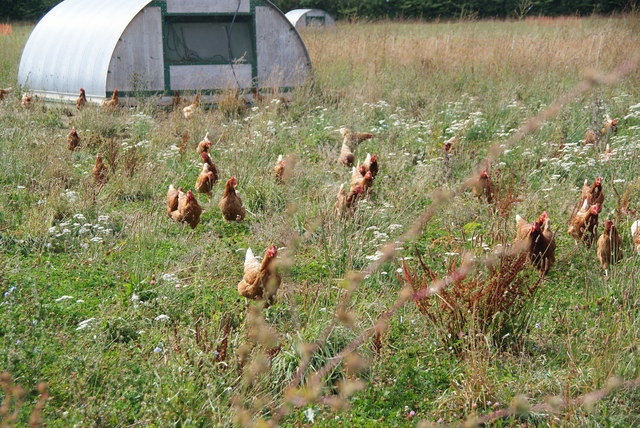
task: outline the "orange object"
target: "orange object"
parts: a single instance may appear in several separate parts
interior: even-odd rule
[[[12,24],[0,24],[0,35],[4,35],[7,36],[12,34]]]

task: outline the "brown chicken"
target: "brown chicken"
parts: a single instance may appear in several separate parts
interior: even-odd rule
[[[632,224],[631,229],[631,236],[637,252],[640,253],[640,220],[637,220]]]
[[[342,146],[340,154],[338,159],[338,163],[340,163],[348,167],[349,167],[353,166],[355,159],[355,157],[350,148],[347,144],[343,143]]]
[[[194,99],[193,103],[183,108],[183,114],[185,118],[185,119],[189,119],[199,108],[200,104],[200,98],[199,94],[196,94],[194,98]]]
[[[362,180],[366,174],[367,171],[364,165],[360,165],[360,166],[352,168],[352,173],[350,185],[350,189],[352,189],[361,183]]]
[[[209,133],[208,131],[205,135],[203,140],[198,143],[197,150],[196,150],[198,154],[200,154],[204,152],[209,152],[210,149],[212,144],[210,140],[209,139]]]
[[[87,102],[85,91],[83,88],[80,88],[80,93],[77,99],[76,100],[76,108],[79,110],[85,106]]]
[[[21,102],[21,106],[24,108],[29,108],[32,106],[33,100],[33,98],[34,97],[25,95],[25,96],[22,97]]]
[[[219,206],[222,212],[224,218],[228,221],[239,221],[243,220],[246,214],[246,210],[243,206],[241,198],[237,194],[234,187],[237,185],[237,181],[235,177],[231,177],[225,184],[225,190],[223,196],[219,202]]]
[[[367,171],[365,175],[362,179],[359,184],[359,186],[362,186],[364,195],[367,195],[371,193],[371,191],[373,183],[373,177],[371,172]]]
[[[458,136],[454,136],[449,139],[443,143],[443,152],[446,153],[450,153],[452,150],[454,145],[455,145],[459,142],[460,138]]]
[[[105,100],[102,105],[106,108],[110,110],[113,110],[118,108],[120,104],[118,94],[118,89],[115,89],[110,100]]]
[[[280,184],[284,183],[285,171],[285,166],[286,166],[284,158],[283,160],[283,155],[279,155],[278,158],[277,162],[273,170],[273,174],[274,174],[276,182]]]
[[[207,164],[208,166],[209,171],[213,174],[213,180],[214,183],[218,181],[219,177],[219,173],[217,168],[215,164],[207,152],[204,152],[200,154],[203,161],[203,163]]]
[[[67,146],[68,150],[73,151],[74,151],[79,147],[80,143],[80,138],[77,132],[75,127],[73,127],[69,134],[67,136]]]
[[[588,129],[585,133],[583,140],[583,144],[586,145],[590,144],[591,145],[596,145],[599,141],[599,137],[597,133],[591,129]]]
[[[527,252],[530,261],[541,273],[546,274],[555,262],[555,239],[550,227],[550,221],[545,212],[541,215],[539,219],[530,224],[517,214],[516,219],[516,225],[517,229],[516,238],[516,245],[521,247],[522,250]],[[543,218],[543,222],[539,221]]]
[[[516,214],[516,240],[520,241],[525,240],[529,233],[531,229],[532,223],[529,223],[520,216]],[[540,225],[542,229],[548,220],[548,216],[546,211],[539,216],[537,221]]]
[[[347,144],[350,147],[356,147],[360,143],[365,140],[373,138],[373,134],[369,133],[359,132],[354,132],[347,128],[341,128],[340,132],[343,137],[343,143]]]
[[[597,177],[594,181],[593,185],[589,186],[588,182],[589,181],[585,179],[582,189],[579,205],[581,208],[586,200],[589,206],[596,204],[598,204],[601,211],[604,200],[604,195],[602,189],[602,181],[601,177]]]
[[[617,132],[617,124],[619,119],[617,118],[616,118],[612,120],[608,114],[606,114],[603,123],[603,128],[601,129],[601,133],[604,137],[605,136],[609,134],[614,134],[614,136]]]
[[[191,190],[189,190],[183,199],[178,194],[178,211],[182,216],[183,221],[187,223],[194,230],[200,221],[200,214],[202,214],[202,209],[195,196]]]
[[[337,200],[335,206],[337,214],[343,217],[347,217],[353,215],[357,206],[358,199],[359,199],[363,192],[363,187],[360,185],[358,185],[347,193],[344,188],[344,184],[342,184],[340,188],[337,196]]]
[[[568,233],[577,241],[585,242],[588,246],[591,246],[596,237],[598,222],[598,215],[600,211],[600,206],[597,204],[589,206],[586,200],[578,213],[574,217],[571,224],[568,229]]]
[[[93,168],[93,173],[94,185],[101,186],[105,184],[108,178],[107,173],[107,169],[103,162],[101,155],[97,152],[95,164]]]
[[[12,88],[8,88],[6,89],[0,88],[0,101],[2,101],[8,97],[11,92],[12,94],[13,90]]]
[[[485,198],[490,205],[493,201],[494,192],[493,187],[491,181],[488,176],[487,170],[485,168],[476,179],[471,181],[471,186],[473,194],[479,199]]]
[[[237,288],[240,295],[246,298],[256,300],[264,300],[267,306],[273,303],[274,298],[281,283],[281,278],[277,270],[277,264],[276,260],[277,254],[277,248],[271,245],[266,252],[262,262],[257,259],[250,248],[247,249],[245,258],[243,279],[238,284]]]
[[[177,196],[177,208],[168,215],[175,221],[179,223],[187,223],[193,230],[200,222],[200,214],[202,214],[202,209],[196,198],[190,189],[187,193],[183,193],[182,189],[178,189]],[[175,199],[173,186],[170,186],[167,195],[167,209],[175,207]]]
[[[180,138],[180,142],[178,145],[178,150],[182,160],[183,157],[187,150],[189,139],[189,134],[188,130],[185,130],[182,134]]]
[[[368,152],[365,160],[362,165],[365,169],[365,174],[367,172],[366,171],[370,171],[372,175],[373,178],[375,178],[378,172],[379,168],[377,160],[378,158],[377,154],[374,154],[372,157]]]
[[[174,90],[174,95],[172,99],[172,109],[175,110],[179,108],[182,108],[186,106],[186,103],[184,99],[180,97],[180,96],[177,90]]]
[[[616,228],[611,220],[607,219],[605,222],[605,227],[604,231],[597,241],[597,255],[598,259],[605,270],[605,275],[608,275],[609,265],[617,263],[621,259],[623,258],[623,253],[621,248],[622,244],[622,238],[618,233]]]
[[[213,172],[209,170],[209,166],[207,163],[203,163],[201,172],[197,178],[195,185],[195,190],[200,193],[204,193],[210,197],[212,196],[212,189],[214,184],[217,180],[217,177],[215,177]]]
[[[171,219],[173,211],[177,212],[178,204],[179,194],[182,193],[182,187],[176,190],[173,185],[170,185],[167,194],[167,214]]]

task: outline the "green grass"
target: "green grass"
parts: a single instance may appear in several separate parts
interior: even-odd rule
[[[142,102],[140,109],[107,113],[94,106],[83,110],[37,102],[32,110],[22,110],[16,80],[20,54],[31,27],[20,24],[11,37],[0,37],[0,85],[17,89],[0,107],[0,365],[28,392],[20,421],[25,425],[37,399],[36,384],[47,381],[51,396],[41,416],[49,426],[187,426],[232,425],[242,417],[236,399],[267,419],[303,358],[303,344],[316,341],[331,321],[345,290],[342,279],[349,271],[364,269],[381,244],[395,241],[431,202],[430,192],[452,187],[470,174],[492,143],[504,141],[510,132],[580,80],[585,69],[608,70],[636,52],[640,42],[637,16],[560,21],[343,24],[335,34],[303,33],[315,67],[315,85],[300,89],[288,109],[266,104],[233,119],[209,109],[188,120]],[[630,209],[639,210],[640,74],[636,71],[614,86],[595,89],[568,105],[558,117],[509,149],[489,170],[497,187],[512,186],[521,200],[506,220],[494,214],[468,193],[448,203],[400,253],[410,259],[418,247],[430,267],[442,274],[452,251],[483,252],[466,240],[473,233],[492,246],[515,235],[514,214],[532,219],[546,209],[558,234],[557,262],[534,301],[529,329],[517,351],[488,345],[462,358],[443,346],[413,302],[400,309],[382,336],[379,356],[368,340],[357,352],[370,362],[362,373],[346,375],[342,364],[325,377],[325,393],[334,393],[343,379],[362,379],[366,387],[348,399],[349,411],[317,404],[294,409],[282,422],[291,426],[309,422],[303,411],[312,407],[318,426],[411,426],[422,420],[455,423],[472,414],[506,407],[520,393],[537,403],[551,396],[574,397],[604,386],[610,377],[635,378],[640,374],[637,339],[640,335],[638,282],[640,258],[632,249],[629,228],[635,217],[618,217],[612,179],[620,193],[629,188]],[[605,215],[616,219],[624,238],[625,258],[605,277],[592,249],[575,246],[565,229],[583,181],[601,175],[605,181]],[[334,325],[328,340],[312,358],[309,373],[323,366],[395,301],[401,285],[395,274],[401,262],[397,258],[363,281],[347,307],[355,322]],[[338,221],[333,208],[338,186],[350,179],[350,172],[336,163],[342,125],[376,134],[357,148],[356,157],[363,160],[367,152],[380,154],[381,171],[368,204],[361,204],[353,221]],[[293,250],[275,305],[265,310],[264,328],[248,322],[246,304],[236,291],[247,246],[260,256],[271,244]],[[205,211],[195,232],[173,223],[166,216],[164,200],[168,184],[192,188],[200,168],[194,147],[208,130],[214,142],[211,155],[223,175],[211,199],[197,196]],[[588,410],[581,408],[500,421],[497,426],[519,424],[603,426],[637,426],[640,391],[617,391]],[[620,118],[619,133],[609,141],[616,154],[606,163],[597,151],[580,143],[594,111]],[[226,178],[235,175],[248,215],[241,224],[224,223],[217,206]],[[91,175],[95,154],[118,150],[117,165],[107,184],[94,196]],[[299,163],[290,185],[279,186],[270,175],[279,154],[295,154]],[[463,136],[454,149],[452,183],[442,179],[441,143],[458,132]],[[83,141],[79,152],[67,152],[65,137],[74,125]],[[183,159],[173,147],[187,128],[191,146]],[[280,351],[264,367],[259,364],[262,352],[278,346]],[[256,331],[275,333],[275,343],[263,343],[251,335]],[[227,326],[227,361],[215,360]]]

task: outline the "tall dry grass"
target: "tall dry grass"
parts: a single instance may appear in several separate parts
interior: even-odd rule
[[[576,82],[586,71],[598,69],[611,69],[629,56],[629,48],[638,45],[640,25],[636,16],[630,15],[623,18],[558,19],[530,19],[524,22],[471,21],[446,23],[402,22],[383,22],[363,24],[342,23],[335,32],[308,31],[302,34],[315,66],[315,75],[321,86],[335,89],[369,102],[384,99],[389,101],[411,98],[425,98],[427,103],[434,99],[454,97],[470,89],[485,90],[500,98],[515,85],[522,85],[523,94],[529,92],[527,86],[568,84]],[[349,39],[348,45],[340,42]]]

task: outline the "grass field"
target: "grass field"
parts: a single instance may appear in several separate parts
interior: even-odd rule
[[[28,111],[20,107],[20,89],[0,104],[0,365],[26,393],[17,425],[26,425],[40,395],[36,385],[46,381],[50,395],[40,417],[49,426],[211,426],[254,425],[274,418],[299,365],[309,356],[305,379],[280,423],[291,426],[411,426],[424,422],[454,424],[528,399],[530,404],[569,400],[612,384],[611,378],[628,380],[640,377],[640,257],[631,246],[630,225],[640,217],[640,73],[636,70],[615,84],[591,89],[530,135],[508,147],[488,169],[495,187],[516,201],[497,212],[467,192],[446,203],[423,229],[354,289],[346,278],[379,258],[381,245],[395,242],[436,198],[438,189],[451,189],[474,172],[492,144],[503,143],[526,121],[594,71],[607,72],[639,52],[640,19],[629,15],[612,18],[532,19],[518,22],[386,23],[341,24],[335,33],[303,33],[314,66],[315,84],[298,90],[288,108],[272,103],[258,105],[236,117],[208,109],[186,121],[180,113],[160,110],[142,99],[138,108],[114,112],[38,102]],[[317,384],[310,378],[393,305],[404,286],[397,276],[403,256],[412,268],[418,268],[416,250],[439,276],[465,251],[479,257],[514,238],[516,213],[532,221],[546,209],[557,239],[556,264],[522,309],[524,316],[507,320],[512,341],[488,327],[481,330],[466,317],[455,346],[412,301],[398,309],[381,335],[368,339]],[[584,180],[603,177],[605,198],[601,219],[613,218],[624,238],[624,259],[605,276],[593,248],[576,245],[566,230]],[[639,426],[640,390],[621,387],[597,402],[497,419],[494,426]],[[360,203],[353,220],[336,219],[334,205],[339,184],[349,182],[351,172],[337,163],[343,126],[375,134],[354,151],[358,159],[377,152],[381,169],[370,198]],[[212,157],[223,174],[212,199],[197,195],[205,213],[195,231],[172,222],[164,210],[168,184],[192,189],[201,164],[194,148],[207,131],[214,142]],[[236,291],[247,246],[260,257],[271,244],[281,247],[283,282],[274,305],[255,315]],[[13,35],[0,38],[0,87],[15,87],[20,55],[32,25],[15,25]],[[226,178],[235,175],[248,215],[242,223],[225,223],[217,206]],[[609,138],[612,155],[606,159],[603,147],[582,146],[582,137],[595,116],[600,124],[605,113],[620,118],[618,134]],[[270,174],[279,154],[297,156],[298,164],[288,185],[277,185]],[[96,153],[108,154],[109,182],[97,191],[90,176]],[[444,177],[442,143],[454,135],[461,136],[452,153],[450,179]],[[66,150],[66,134],[75,125],[82,140],[79,152]],[[185,129],[191,136],[189,151],[181,157],[176,146]],[[533,282],[537,272],[528,267],[523,274]],[[310,357],[308,344],[318,341],[318,350]],[[437,310],[441,301],[434,295],[431,305]]]

